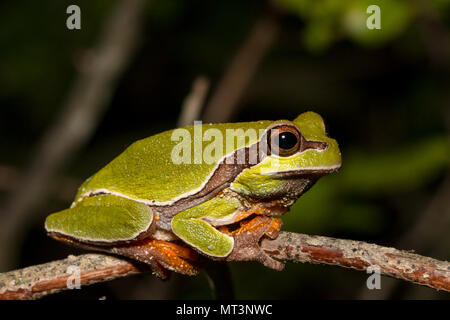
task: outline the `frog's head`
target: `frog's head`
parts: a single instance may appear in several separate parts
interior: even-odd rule
[[[259,143],[261,147],[267,147],[266,156],[257,164],[247,169],[243,170],[231,185],[232,189],[243,195],[258,198],[273,198],[295,200],[322,176],[340,169],[341,163],[341,154],[336,140],[328,137],[322,117],[314,112],[305,112],[292,121],[277,121],[268,126]]]

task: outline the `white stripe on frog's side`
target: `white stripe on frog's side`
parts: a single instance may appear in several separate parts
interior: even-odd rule
[[[182,199],[187,198],[200,192],[204,189],[221,164],[223,164],[227,157],[231,156],[240,150],[253,147],[259,143],[261,139],[267,131],[267,128],[261,135],[260,139],[252,144],[235,150],[224,156],[220,160],[213,169],[210,174],[206,177],[204,182],[197,188],[190,191],[182,194],[168,201],[158,201],[151,199],[143,199],[126,195],[122,193],[110,190],[105,188],[95,189],[80,195],[78,199],[72,203],[71,208],[75,206],[79,202],[83,200],[83,198],[88,197],[94,196],[100,194],[109,194],[122,197],[128,199],[142,203],[151,206],[169,206],[173,204]]]

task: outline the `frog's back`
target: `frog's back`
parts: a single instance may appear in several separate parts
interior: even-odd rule
[[[79,200],[86,196],[101,193],[112,193],[151,204],[160,205],[169,204],[176,200],[198,192],[203,187],[217,167],[217,162],[209,164],[202,160],[200,164],[194,163],[194,145],[202,146],[203,151],[212,142],[208,141],[201,141],[202,135],[194,133],[194,126],[188,126],[180,129],[169,130],[135,142],[116,158],[86,181],[80,188],[76,197],[75,201]],[[227,129],[241,129],[245,131],[251,129],[256,130],[256,136],[251,136],[243,141],[236,140],[237,148],[244,147],[257,142],[261,133],[271,122],[267,121],[221,124],[202,124],[202,134],[209,129],[215,129],[216,134],[220,132],[223,139],[223,155],[227,154],[225,139]],[[183,141],[183,143],[190,143],[190,156],[188,161],[176,164],[172,156],[173,151],[181,142],[171,138],[175,130],[184,130],[185,137],[188,131],[190,137],[189,141]],[[199,130],[199,125],[195,130]],[[177,134],[177,139],[181,136]]]

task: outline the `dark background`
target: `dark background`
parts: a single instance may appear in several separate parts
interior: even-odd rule
[[[359,240],[405,249],[444,260],[450,259],[450,178],[448,169],[450,157],[449,1],[279,0],[271,1],[145,1],[136,17],[123,28],[136,24],[135,36],[123,45],[133,48],[112,81],[100,84],[108,93],[87,109],[76,131],[64,130],[86,89],[78,85],[97,71],[85,61],[94,61],[113,18],[140,1],[49,1],[45,3],[21,0],[0,3],[0,239],[0,272],[58,259],[83,252],[47,238],[42,225],[47,214],[69,206],[79,184],[136,140],[175,127],[184,101],[199,75],[210,84],[201,118],[210,121],[242,121],[292,119],[304,111],[312,110],[321,114],[326,122],[329,135],[340,143],[344,165],[339,172],[322,179],[283,217],[284,230]],[[283,272],[275,272],[255,263],[235,263],[230,266],[237,299],[357,298],[448,299],[448,294],[398,280],[382,278],[382,290],[369,291],[366,287],[367,273],[322,265],[288,264]],[[51,296],[47,299],[97,299],[105,295],[107,299],[209,299],[211,294],[205,274],[192,278],[175,274],[168,282],[162,282],[149,275],[141,275]],[[66,7],[75,3],[81,7],[81,30],[66,29]],[[381,30],[368,30],[366,7],[377,3],[381,9]],[[212,103],[217,92],[236,99],[231,103]],[[232,87],[222,80],[232,74]],[[255,45],[251,39],[255,33],[260,35]],[[230,113],[221,117],[221,109]]]

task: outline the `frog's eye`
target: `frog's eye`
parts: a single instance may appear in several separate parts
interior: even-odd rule
[[[301,134],[296,127],[287,125],[281,125],[283,126],[276,127],[270,130],[268,137],[268,143],[271,153],[277,155],[286,157],[294,154],[300,149],[301,145]]]

